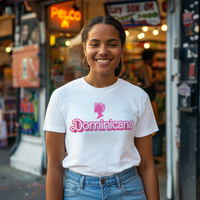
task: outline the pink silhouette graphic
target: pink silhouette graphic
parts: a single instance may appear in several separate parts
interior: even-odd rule
[[[98,115],[97,119],[101,118],[102,116],[103,118],[103,114],[101,114],[105,111],[105,107],[106,108],[104,104],[100,102],[101,103],[95,103],[94,106],[95,106],[94,111],[96,113],[98,113]]]

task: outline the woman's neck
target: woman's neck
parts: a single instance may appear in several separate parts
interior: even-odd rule
[[[152,60],[148,60],[143,62],[145,63],[143,64],[152,65],[153,63],[153,61]]]
[[[105,74],[107,75],[95,74],[95,75],[90,71],[88,75],[84,77],[84,78],[86,82],[94,87],[100,88],[107,87],[114,84],[117,80],[118,78],[113,74]]]

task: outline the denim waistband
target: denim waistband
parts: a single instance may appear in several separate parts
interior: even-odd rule
[[[67,178],[69,178],[77,182],[79,182],[81,187],[83,187],[83,185],[88,185],[99,186],[103,185],[104,186],[108,185],[117,184],[119,189],[121,186],[121,182],[122,182],[137,174],[135,167],[134,167],[127,169],[120,173],[109,176],[105,176],[99,177],[89,176],[76,173],[70,170],[67,170],[66,177]]]

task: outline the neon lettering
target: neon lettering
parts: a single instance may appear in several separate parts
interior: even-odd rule
[[[51,18],[55,18],[53,17],[58,14],[58,8],[54,7],[51,7]]]
[[[66,28],[64,27],[69,28],[70,26],[70,24],[68,20],[64,19],[61,24],[61,27]]]
[[[76,21],[80,21],[81,19],[81,13],[77,11],[74,13],[74,18]]]
[[[53,18],[57,16],[58,16],[59,19],[64,19],[79,21],[81,20],[81,13],[78,11],[71,10],[69,11],[63,9],[59,9],[56,7],[51,7],[51,18]]]
[[[74,20],[74,12],[75,14],[74,10],[70,10],[72,11],[69,11],[68,16],[70,20]],[[73,16],[72,17],[72,15],[73,15]]]
[[[74,11],[72,8],[71,10],[59,9],[57,7],[53,6],[52,5],[51,10],[50,15],[52,20],[53,18],[58,17],[61,21],[61,27],[66,28],[70,28],[70,21],[80,21],[81,19],[81,13],[78,11]]]

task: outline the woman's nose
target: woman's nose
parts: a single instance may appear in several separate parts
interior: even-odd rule
[[[107,46],[102,45],[101,47],[100,45],[99,54],[103,56],[104,56],[108,54],[109,53],[106,47]]]

